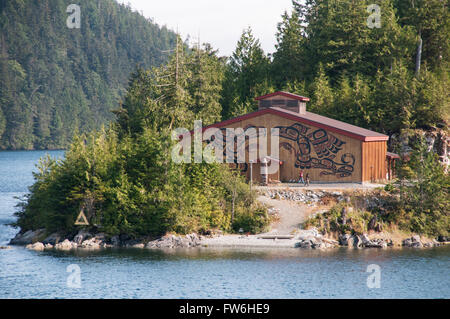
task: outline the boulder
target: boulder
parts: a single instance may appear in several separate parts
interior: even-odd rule
[[[194,247],[200,245],[201,238],[197,234],[194,233],[186,235],[186,239],[187,239],[188,246],[190,246]]]
[[[339,244],[339,242],[335,240],[323,237],[322,236],[321,241],[327,244],[333,245],[334,246],[338,246]]]
[[[54,246],[55,249],[60,250],[70,250],[78,247],[76,243],[73,243],[67,239],[63,240],[65,241],[59,243]]]
[[[0,250],[8,250],[12,248],[9,246],[0,246]]]
[[[92,238],[92,235],[88,232],[85,230],[80,230],[77,235],[74,236],[73,241],[74,242],[78,245],[82,243],[84,241],[88,239]]]
[[[339,244],[342,246],[348,246],[349,244],[349,240],[351,237],[351,235],[349,234],[341,234],[339,237]]]
[[[146,248],[173,248],[172,235],[165,236],[161,238],[147,243]]]
[[[369,238],[367,234],[363,234],[359,236],[359,237],[361,241],[361,246],[366,247],[373,247],[374,245],[374,244]]]
[[[85,240],[81,243],[80,248],[93,249],[100,249],[101,247],[102,242],[96,239],[98,238],[95,237],[93,238],[92,238]]]
[[[133,239],[132,237],[126,234],[120,234],[119,237],[120,242],[123,243],[127,242],[128,241]]]
[[[361,238],[357,235],[353,235],[348,241],[349,244],[347,245],[355,247],[360,247],[362,246],[362,242]]]
[[[313,248],[313,242],[310,240],[302,240],[298,242],[295,245],[296,248],[310,249]]]
[[[113,247],[119,247],[121,242],[120,241],[120,237],[118,236],[113,236],[112,238],[111,236],[110,243]]]
[[[387,248],[388,246],[387,242],[383,240],[383,241],[376,243],[378,244],[378,248]]]
[[[308,248],[312,249],[329,248],[334,247],[338,245],[338,242],[330,239],[325,238],[322,236],[319,237],[316,237],[300,238],[300,241],[295,244],[296,249],[297,248]]]
[[[433,239],[432,242],[434,247],[436,247],[441,246],[441,242],[440,242],[435,239]]]
[[[298,233],[297,238],[301,240],[304,240],[312,238],[321,238],[322,236],[315,227],[307,230],[300,230]]]
[[[134,239],[130,239],[123,243],[122,243],[124,247],[131,248],[144,248],[145,244],[143,244],[141,240]]]
[[[37,242],[33,244],[29,244],[25,247],[28,249],[38,251],[43,251],[45,247],[44,248],[44,244],[40,242]]]
[[[79,248],[92,249],[99,249],[103,247],[107,247],[108,245],[106,242],[106,235],[103,233],[99,233],[92,237],[93,236],[88,233],[87,232],[85,239],[79,244],[78,245]]]
[[[369,242],[371,243],[367,243],[363,246],[365,247],[370,248],[387,248],[388,244],[387,243],[384,239],[375,239],[371,241]]]
[[[23,233],[19,232],[10,242],[11,245],[26,245],[31,244],[39,240],[39,236],[40,237],[45,233],[45,229],[39,229],[34,231],[30,230]]]
[[[450,237],[448,236],[444,236],[440,235],[439,237],[438,235],[437,241],[440,242],[448,242],[450,241]]]
[[[409,238],[408,238],[402,241],[402,246],[409,247],[419,248],[423,247],[423,245],[420,239],[420,236],[416,235]]]
[[[196,234],[189,234],[185,236],[166,235],[156,240],[147,243],[146,247],[151,249],[156,248],[163,248],[161,249],[170,248],[180,248],[195,247],[200,245],[201,237]]]
[[[60,242],[60,238],[61,240],[61,235],[58,233],[52,233],[41,242],[45,245],[49,244],[53,246]]]

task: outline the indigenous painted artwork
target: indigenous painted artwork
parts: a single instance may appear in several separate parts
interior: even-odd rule
[[[345,153],[339,156],[339,153],[342,149],[345,142],[330,134],[321,128],[310,132],[310,128],[298,123],[289,126],[279,126],[280,132],[280,148],[283,148],[295,156],[295,167],[303,169],[309,169],[313,168],[322,169],[319,175],[333,175],[342,178],[351,176],[354,170],[355,158],[353,154]],[[294,146],[289,142],[283,142],[282,139],[294,142]]]
[[[322,129],[312,129],[299,123],[296,123],[290,126],[276,126],[279,130],[280,144],[280,149],[284,149],[294,156],[295,160],[294,164],[296,168],[307,169],[321,169],[320,175],[333,175],[339,178],[344,178],[352,175],[356,159],[354,155],[350,153],[340,154],[346,142],[339,139],[335,136]],[[254,128],[254,131],[247,131],[244,140],[237,135],[234,136],[234,145],[227,146],[226,141],[226,128],[220,128],[222,135],[222,140],[217,140],[213,137],[206,143],[220,143],[226,147],[234,147],[228,150],[228,154],[234,155],[234,163],[244,174],[248,169],[248,163],[243,163],[239,164],[237,161],[237,149],[243,146],[237,143],[245,143],[245,149],[248,153],[250,147],[257,147],[257,141],[258,135],[262,132],[268,132],[257,130],[264,127],[250,124],[242,129]],[[228,149],[224,148],[224,159]]]
[[[242,143],[245,143],[244,148],[248,155],[250,148],[257,149],[258,145],[258,138],[263,137],[267,137],[267,131],[258,131],[265,128],[261,126],[247,125],[240,134],[235,132],[234,139],[234,143],[229,145],[226,142],[226,132],[227,128],[220,128],[222,135],[222,140],[218,140],[213,136],[205,142],[208,144],[213,143],[213,144],[218,143],[224,146],[223,153],[224,159],[228,153],[233,157],[235,169],[239,169],[243,173],[247,172],[249,165],[247,162],[243,163],[238,163],[238,150],[242,148]],[[247,130],[251,128],[256,130]]]

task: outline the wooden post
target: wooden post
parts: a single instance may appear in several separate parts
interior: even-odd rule
[[[253,173],[253,163],[254,162],[250,161],[250,191],[252,191]]]
[[[267,158],[263,158],[263,160],[261,162],[261,168],[262,184],[265,186],[269,185],[268,184],[268,162]]]

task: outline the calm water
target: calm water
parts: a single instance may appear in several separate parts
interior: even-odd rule
[[[0,250],[0,298],[450,298],[449,266],[450,262],[450,246],[424,250],[355,250],[339,249],[327,252],[298,250],[294,249],[286,250],[253,249],[243,250],[217,249],[198,249],[167,252],[136,250],[110,250],[92,253],[33,252],[20,247],[14,247],[10,250]],[[33,151],[29,152],[0,152],[0,245],[6,245],[18,230],[5,225],[14,221],[15,197],[24,195],[33,180],[31,173],[37,160],[46,152]],[[369,275],[366,271],[369,264],[378,264],[381,268],[381,289],[368,289],[366,282]],[[81,270],[82,289],[67,288],[67,266],[77,264]],[[63,152],[48,152],[55,157],[63,157]]]

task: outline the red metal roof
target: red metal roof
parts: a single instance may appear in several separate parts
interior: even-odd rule
[[[298,100],[307,102],[311,100],[307,97],[305,97],[287,92],[282,91],[278,91],[273,93],[268,94],[255,98],[255,100],[262,100],[271,97],[280,95],[286,97]]]
[[[310,112],[306,112],[306,114],[300,114],[276,107],[271,107],[250,113],[227,120],[203,127],[203,131],[209,128],[216,127],[223,127],[237,122],[267,114],[272,114],[306,124],[321,128],[360,140],[365,142],[376,141],[386,141],[390,138],[386,135],[336,120]]]

